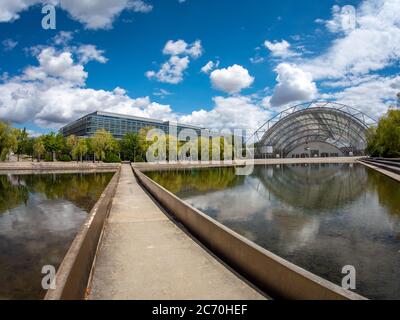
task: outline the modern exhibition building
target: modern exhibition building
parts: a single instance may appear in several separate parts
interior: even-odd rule
[[[341,104],[329,102],[313,102],[294,106],[281,112],[268,121],[256,131],[254,136],[256,149],[256,158],[300,158],[323,157],[332,157],[355,156],[364,155],[365,149],[367,145],[366,136],[366,132],[371,125],[376,125],[376,121],[362,112],[351,107]]]
[[[72,135],[84,137],[91,137],[98,129],[104,129],[110,132],[115,138],[120,139],[128,133],[138,133],[143,128],[151,127],[157,129],[161,129],[165,134],[169,134],[170,128],[174,128],[178,134],[185,129],[190,129],[195,130],[198,135],[200,135],[202,128],[188,125],[177,124],[172,122],[159,120],[119,114],[113,113],[96,111],[85,116],[67,125],[60,129],[60,133],[66,136]]]
[[[266,122],[254,133],[255,151],[255,158],[302,158],[355,156],[364,155],[367,143],[366,136],[368,128],[372,125],[376,125],[376,121],[361,111],[345,105],[331,102],[312,102],[294,106],[281,112]],[[115,138],[119,139],[131,132],[138,133],[142,128],[151,127],[160,129],[168,135],[172,127],[178,134],[185,129],[191,129],[196,131],[197,135],[201,135],[202,128],[189,125],[178,124],[166,121],[98,111],[87,115],[61,128],[60,132],[65,136],[71,135],[89,137],[93,135],[98,129],[104,129],[112,133]]]

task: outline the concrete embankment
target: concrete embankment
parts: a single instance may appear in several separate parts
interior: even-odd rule
[[[31,174],[51,172],[52,173],[62,173],[82,171],[117,171],[121,164],[105,163],[100,163],[86,162],[82,163],[72,162],[0,162],[0,173],[25,174]]]
[[[377,164],[372,162],[360,161],[360,163],[364,165],[389,177],[395,180],[400,182],[400,174],[396,173],[392,170],[390,171],[386,169],[385,165],[380,165],[378,162]]]
[[[256,165],[270,165],[293,164],[326,164],[349,163],[355,163],[364,157],[340,157],[336,158],[311,158],[275,159],[266,159],[246,160],[248,161],[240,160],[234,161],[230,163],[228,162],[218,162],[214,163],[208,162],[195,162],[163,163],[134,163],[133,167],[138,169],[142,171],[157,170],[173,169],[177,169],[204,168],[228,167],[233,166]]]
[[[95,264],[88,299],[131,299],[136,300],[157,299],[192,299],[196,300],[219,299],[266,299],[263,295],[234,273],[173,222],[155,203],[137,182],[130,165],[122,165],[120,179],[105,230],[104,235]]]
[[[20,162],[0,162],[0,172],[12,171],[12,173],[26,173],[61,172],[70,172],[94,170],[101,171],[117,170],[121,164],[84,162],[83,163],[73,162]],[[252,164],[259,165],[288,164],[296,164],[329,163],[353,163],[362,158],[360,157],[343,157],[339,158],[325,158],[291,159],[265,159],[250,161],[236,161],[231,164],[222,163],[200,162],[196,162],[186,163],[182,162],[174,164],[174,163],[165,164],[161,163],[135,163],[134,167],[141,169],[157,170],[165,168],[200,167],[206,168],[211,167],[222,167],[236,165]]]

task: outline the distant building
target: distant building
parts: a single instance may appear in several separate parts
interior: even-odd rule
[[[277,114],[256,131],[255,135],[256,157],[261,158],[304,158],[350,156],[355,156],[364,155],[367,144],[366,134],[368,129],[371,125],[376,125],[376,120],[358,110],[348,106],[332,102],[322,101],[307,103],[294,106]]]
[[[164,134],[169,134],[170,127],[176,128],[178,134],[185,129],[190,129],[195,130],[200,137],[202,128],[194,126],[172,123],[168,121],[163,121],[154,119],[138,117],[113,113],[96,111],[68,124],[59,130],[65,136],[74,135],[84,137],[91,137],[98,129],[104,129],[110,132],[115,138],[120,139],[128,133],[138,133],[143,128],[151,127],[163,130]]]

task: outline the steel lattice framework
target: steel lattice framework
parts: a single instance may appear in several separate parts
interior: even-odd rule
[[[283,111],[264,123],[254,134],[254,138],[257,148],[257,154],[266,154],[272,148],[274,153],[279,153],[284,156],[297,147],[312,142],[320,142],[327,143],[345,152],[351,151],[355,154],[362,154],[366,146],[366,130],[372,125],[376,125],[376,120],[356,109],[346,105],[332,102],[326,102],[316,101],[297,105]]]

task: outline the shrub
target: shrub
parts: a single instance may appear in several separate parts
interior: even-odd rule
[[[53,162],[53,157],[51,153],[47,153],[45,156],[44,161],[47,162]]]
[[[62,155],[58,157],[60,158],[58,160],[62,162],[70,162],[72,160],[70,156],[65,154]]]
[[[121,162],[121,160],[120,158],[117,154],[113,153],[107,153],[104,159],[104,162],[107,163],[116,163]]]

